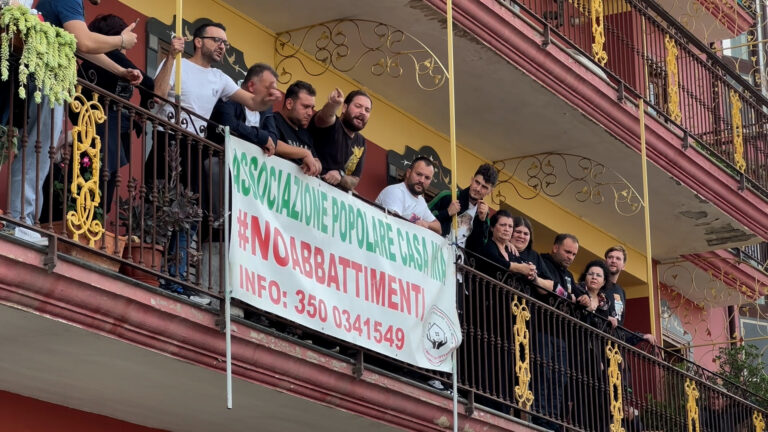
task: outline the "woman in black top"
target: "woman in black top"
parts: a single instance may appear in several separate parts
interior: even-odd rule
[[[526,278],[537,286],[551,285],[551,278],[548,274],[539,255],[531,249],[530,244],[531,233],[530,224],[525,218],[514,217],[506,211],[500,210],[493,215],[490,220],[490,239],[479,250],[473,251],[480,255],[480,261],[487,260],[495,264],[496,266],[481,265],[481,271],[492,277],[504,282],[508,276],[519,275]],[[514,233],[516,229],[520,232],[516,239]]]
[[[608,384],[606,378],[607,361],[605,352],[606,340],[597,333],[583,330],[577,332],[576,339],[572,345],[572,349],[581,350],[573,357],[580,360],[574,365],[577,376],[582,377],[586,387],[581,389],[579,400],[574,401],[574,417],[577,425],[598,431],[607,431],[610,422],[609,401],[607,394]],[[617,326],[616,313],[612,297],[605,294],[605,287],[609,270],[604,261],[599,259],[589,262],[580,276],[578,286],[586,292],[590,300],[589,306],[583,309],[580,317],[582,321],[595,328],[606,331]]]

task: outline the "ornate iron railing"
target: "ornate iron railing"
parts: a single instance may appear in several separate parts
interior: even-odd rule
[[[52,108],[49,113],[16,95],[15,68],[11,67],[9,81],[1,83],[2,144],[0,148],[0,183],[7,187],[2,191],[1,218],[5,233],[34,240],[49,246],[49,265],[55,265],[57,251],[96,262],[116,270],[120,267],[127,273],[153,285],[160,284],[191,296],[203,292],[212,297],[219,297],[220,275],[211,269],[216,265],[208,258],[220,256],[210,252],[211,241],[219,236],[224,186],[217,173],[223,171],[223,147],[206,139],[206,128],[216,127],[203,118],[153,94],[142,107],[79,78],[76,97],[60,111]],[[161,117],[153,111],[159,103],[174,107]],[[56,121],[63,123],[60,142],[51,126]],[[47,118],[55,121],[36,121]]]
[[[621,89],[622,97],[643,98],[661,120],[680,129],[684,148],[694,145],[717,161],[723,168],[768,197],[768,100],[748,81],[718,56],[656,2],[643,0],[622,0],[607,2],[598,0],[497,0],[516,11],[545,34],[565,45],[574,48],[602,68],[611,82]]]

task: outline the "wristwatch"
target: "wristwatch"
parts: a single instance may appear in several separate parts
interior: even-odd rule
[[[341,179],[342,177],[343,179],[346,175],[344,171],[345,170],[340,169],[338,170],[340,174]]]

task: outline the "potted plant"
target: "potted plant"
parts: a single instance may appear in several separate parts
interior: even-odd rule
[[[40,103],[43,94],[48,95],[54,104],[60,104],[73,98],[75,91],[77,65],[75,56],[76,40],[73,35],[55,26],[43,22],[26,7],[22,5],[6,6],[0,12],[0,79],[6,82],[9,78],[10,58],[11,52],[17,53],[21,49],[18,71],[19,88],[18,93],[21,98],[26,98],[26,85],[30,75],[35,85],[34,98],[36,103]]]

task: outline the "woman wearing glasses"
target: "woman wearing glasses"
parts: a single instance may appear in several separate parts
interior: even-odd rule
[[[580,394],[574,398],[574,411],[576,424],[597,431],[607,431],[609,424],[609,403],[605,389],[607,389],[606,374],[607,364],[605,350],[607,339],[594,332],[589,332],[584,329],[576,332],[575,349],[584,350],[571,358],[581,359],[574,365],[578,376],[583,378],[585,382],[593,384],[580,387]],[[593,260],[587,264],[579,279],[579,287],[587,293],[590,301],[588,306],[581,311],[581,320],[591,326],[606,332],[616,327],[618,323],[612,296],[606,296],[604,290],[607,281],[608,269],[604,260]]]

